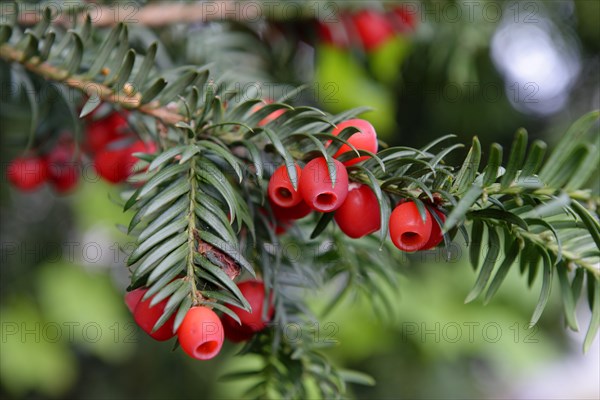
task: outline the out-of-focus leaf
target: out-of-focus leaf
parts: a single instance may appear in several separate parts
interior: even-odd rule
[[[500,241],[495,229],[491,228],[488,231],[488,240],[489,250],[487,254],[474,286],[466,298],[464,303],[468,303],[476,299],[483,291],[490,278],[498,257],[500,250]]]
[[[501,165],[502,161],[502,148],[498,143],[493,143],[490,147],[490,153],[488,163],[485,170],[485,174],[483,180],[483,186],[486,187],[490,185],[496,181],[498,173],[498,170]]]
[[[525,157],[527,145],[527,139],[528,135],[526,129],[519,129],[516,134],[512,144],[509,158],[505,173],[501,180],[501,188],[506,188],[510,186],[515,178],[519,169],[521,166]]]
[[[543,277],[542,286],[539,298],[537,304],[530,322],[530,326],[535,325],[539,319],[545,307],[550,295],[552,284],[553,270],[552,263],[548,254],[544,248],[540,248],[540,252],[542,257],[543,263]]]
[[[457,193],[465,193],[475,180],[479,166],[481,157],[481,150],[480,143],[477,137],[473,137],[472,145],[465,159],[461,168],[458,173],[452,189]]]
[[[574,331],[579,331],[577,320],[575,316],[575,302],[573,298],[572,288],[568,279],[567,273],[566,266],[560,263],[557,267],[557,273],[559,280],[560,284],[564,310],[566,319],[568,326]]]
[[[485,303],[488,303],[497,291],[507,275],[509,270],[514,263],[519,253],[519,245],[517,241],[514,241],[509,249],[505,251],[505,257],[502,263],[498,269],[496,273],[489,286],[485,296]]]

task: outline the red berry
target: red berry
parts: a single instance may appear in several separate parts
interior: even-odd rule
[[[92,153],[96,153],[102,150],[110,143],[124,136],[124,134],[130,133],[127,121],[122,115],[116,112],[113,112],[104,118],[90,122],[87,127],[86,136],[86,141],[85,146],[88,151]]]
[[[435,247],[442,242],[443,236],[441,228],[437,221],[432,217],[432,229],[430,237],[428,241],[420,250],[427,250]],[[438,209],[434,209],[434,211],[443,223],[445,222],[446,218],[445,214]]]
[[[346,198],[348,190],[348,176],[345,166],[340,162],[334,159],[333,161],[336,169],[336,179],[335,186],[332,187],[332,182],[330,178],[325,158],[321,157],[312,160],[306,164],[301,177],[299,186],[299,190],[306,204],[313,209],[320,212],[329,212],[334,211],[340,207]]]
[[[68,143],[64,143],[58,145],[50,152],[46,158],[48,166],[49,179],[55,190],[59,193],[64,193],[69,191],[76,186],[80,175],[80,170],[78,162],[74,160],[74,149],[72,144]]]
[[[97,153],[97,154],[94,160],[94,167],[99,176],[111,183],[119,183],[125,181],[129,175],[129,171],[126,166],[126,155],[124,149],[106,149]]]
[[[138,160],[133,154],[139,152],[151,153],[156,151],[156,145],[153,143],[148,143],[138,140],[128,147],[119,149],[106,149],[98,152],[94,161],[94,166],[99,176],[112,183],[119,183],[125,181],[134,171],[134,167]]]
[[[134,320],[140,327],[143,330],[154,339],[158,341],[166,341],[174,336],[173,328],[175,316],[174,314],[157,330],[153,333],[152,331],[156,323],[161,317],[168,302],[168,298],[163,300],[154,306],[149,306],[153,297],[152,297],[144,301],[140,301],[134,309]],[[143,296],[147,291],[147,289],[143,289]],[[133,300],[136,295],[131,295]]]
[[[281,207],[286,208],[292,207],[302,202],[302,197],[299,192],[295,190],[292,183],[285,165],[282,165],[275,170],[269,181],[267,191],[271,202]],[[295,166],[298,181],[299,183],[302,171],[297,164]]]
[[[378,148],[377,135],[375,130],[371,123],[365,120],[359,119],[351,119],[342,122],[336,126],[331,133],[336,136],[344,129],[350,127],[355,127],[360,130],[352,135],[346,140],[358,150],[365,150],[376,154]],[[360,162],[369,158],[369,156],[362,156],[353,158],[343,163],[346,166],[350,166]],[[337,158],[344,153],[351,151],[353,152],[352,148],[344,143],[333,156]]]
[[[211,359],[217,355],[221,349],[224,339],[224,331],[222,323],[216,313],[207,307],[198,306],[190,309],[184,318],[177,332],[179,344],[184,351],[191,357],[200,360],[206,360]]]
[[[125,302],[127,306],[131,313],[133,313],[137,305],[138,305],[146,291],[145,289],[139,288],[138,289],[125,293]]]
[[[391,239],[395,246],[401,250],[408,252],[413,252],[421,249],[428,241],[431,235],[432,229],[432,218],[428,211],[426,211],[427,216],[425,221],[423,221],[414,202],[410,201],[399,205],[391,212],[389,223],[389,231]]]
[[[7,178],[15,187],[23,191],[31,191],[39,187],[42,183],[46,181],[48,177],[48,169],[46,161],[42,158],[29,156],[30,157],[19,157],[13,160],[9,165],[7,171]]]
[[[336,212],[334,218],[341,230],[348,236],[352,238],[359,238],[379,230],[381,225],[380,206],[377,198],[369,186],[360,184],[350,183],[349,190],[346,199],[342,205]]]
[[[390,38],[394,36],[394,31],[393,27],[384,14],[378,12],[374,10],[365,9],[360,11],[356,14],[353,17],[354,26],[365,50],[370,51],[378,47]]]
[[[231,305],[227,305],[240,319],[241,325],[231,317],[225,314],[223,316],[224,324],[232,329],[237,331],[244,336],[249,332],[255,333],[264,329],[272,318],[274,313],[274,308],[271,300],[269,303],[269,307],[266,314],[266,320],[263,320],[263,314],[265,295],[265,290],[263,282],[256,280],[249,280],[237,284],[240,290],[251,306],[252,312],[246,311],[238,307]]]

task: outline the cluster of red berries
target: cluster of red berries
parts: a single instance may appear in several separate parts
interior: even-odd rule
[[[255,334],[266,328],[267,324],[273,317],[274,309],[270,298],[268,310],[264,313],[265,288],[263,282],[256,280],[248,280],[238,284],[241,293],[248,301],[252,309],[252,313],[232,305],[226,306],[240,318],[241,325],[226,313],[220,317],[210,308],[203,306],[196,306],[189,309],[178,329],[174,332],[175,313],[158,329],[153,332],[153,327],[163,314],[169,299],[167,298],[153,304],[154,295],[144,300],[147,289],[141,288],[128,292],[125,296],[125,303],[133,315],[135,321],[141,329],[157,341],[166,341],[177,335],[178,341],[184,352],[194,359],[207,360],[213,358],[220,352],[225,338],[235,343],[248,340]]]
[[[327,164],[324,157],[315,158],[307,163],[304,168],[295,165],[298,180],[297,191],[294,187],[288,173],[286,166],[281,166],[277,168],[271,177],[268,186],[268,195],[274,215],[281,226],[286,226],[292,221],[308,215],[312,210],[320,212],[332,212],[337,210],[336,219],[342,230],[352,237],[360,237],[373,232],[379,229],[379,223],[374,223],[367,227],[363,223],[358,231],[351,227],[347,232],[345,227],[353,224],[350,220],[356,217],[348,210],[355,204],[360,207],[364,207],[374,199],[377,205],[376,197],[367,186],[358,187],[354,184],[349,183],[346,167],[350,166],[365,160],[368,156],[355,157],[342,163],[336,159],[343,154],[353,150],[345,144],[333,155],[336,174],[335,186],[331,181]],[[331,133],[336,136],[347,127],[356,127],[359,131],[351,135],[347,141],[357,149],[369,151],[373,153],[377,151],[377,137],[374,127],[367,121],[356,118],[339,123]]]
[[[146,143],[140,140],[136,140],[134,132],[130,129],[126,119],[118,113],[114,112],[103,118],[91,121],[88,126],[85,147],[89,154],[93,158],[94,168],[98,175],[110,183],[119,183],[123,182],[135,172],[134,167],[138,160],[133,154],[137,152],[152,153],[156,152],[156,145],[153,143]]]
[[[133,154],[137,152],[152,153],[156,152],[156,145],[138,140],[133,132],[129,127],[125,118],[118,113],[113,112],[102,118],[89,120],[83,145],[84,154],[93,160],[94,169],[99,176],[110,183],[121,183],[134,173],[134,167],[138,160]],[[71,191],[77,184],[81,175],[81,158],[75,159],[75,145],[71,139],[61,138],[56,146],[46,154],[34,154],[16,158],[9,165],[7,171],[7,178],[14,187],[23,191],[31,191],[40,187],[43,183],[48,182],[57,193],[65,193]]]
[[[47,181],[56,192],[62,194],[70,191],[76,186],[80,176],[80,167],[79,163],[75,158],[75,147],[71,140],[61,139],[57,145],[49,152],[43,155],[32,155],[15,158],[9,165],[7,171],[7,177],[10,183],[15,187],[23,191],[32,191],[38,188]]]
[[[285,165],[276,169],[268,184],[268,195],[273,213],[280,225],[285,227],[290,221],[302,218],[314,210],[320,212],[335,212],[334,219],[342,231],[351,238],[359,238],[379,230],[381,226],[380,206],[377,198],[369,186],[348,181],[347,167],[365,160],[370,156],[355,157],[342,163],[335,158],[351,150],[345,143],[334,155],[334,162],[336,170],[336,183],[332,186],[325,157],[316,158],[308,162],[303,169],[295,164],[299,187],[295,190]],[[399,204],[390,215],[389,232],[395,246],[404,251],[410,252],[429,249],[438,245],[443,238],[439,223],[431,215],[429,210],[425,211],[425,219],[421,218],[415,203],[410,201]],[[331,133],[336,136],[346,127],[354,127],[360,130],[347,139],[356,149],[377,152],[377,136],[373,127],[369,122],[359,119],[352,119],[340,123]],[[443,223],[445,215],[436,208],[432,208]]]
[[[364,9],[352,14],[342,13],[338,19],[334,22],[320,22],[318,28],[320,38],[326,43],[342,48],[347,48],[355,44],[359,45],[368,52],[375,50],[398,34],[403,35],[414,31],[418,21],[415,18],[417,11],[407,7],[399,6],[393,8],[387,12],[383,12],[375,9]]]

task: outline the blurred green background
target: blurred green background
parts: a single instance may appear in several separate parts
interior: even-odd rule
[[[543,138],[552,144],[578,116],[600,106],[600,1],[559,0],[550,2],[456,2],[452,1],[336,3],[336,10],[387,9],[405,5],[416,22],[414,30],[397,35],[372,52],[358,46],[340,47],[319,38],[316,21],[281,19],[270,27],[252,26],[272,51],[272,61],[256,68],[275,84],[308,84],[310,89],[299,101],[337,112],[365,104],[375,109],[367,115],[386,143],[417,146],[451,132],[464,142],[477,134],[486,149],[492,141],[507,145],[518,127],[527,127],[531,140]],[[0,398],[56,398],[238,398],[246,382],[218,382],[218,376],[256,361],[234,356],[239,347],[228,344],[215,360],[197,363],[167,344],[155,343],[136,327],[121,299],[128,279],[120,246],[127,246],[127,239],[114,225],[128,221],[113,200],[120,190],[98,181],[89,165],[83,170],[86,175],[72,195],[58,197],[48,187],[34,193],[21,193],[9,187],[5,178],[6,164],[24,149],[30,116],[26,96],[3,87],[0,112],[2,177],[0,191],[0,327]],[[377,386],[351,388],[357,398],[599,398],[599,350],[597,342],[587,355],[581,355],[581,336],[566,334],[557,294],[553,297],[537,328],[526,329],[537,299],[540,281],[530,291],[515,269],[490,305],[462,303],[475,277],[462,250],[450,263],[436,262],[435,257],[414,257],[402,277],[393,316],[383,321],[375,317],[368,297],[349,298],[320,322],[340,344],[328,353],[337,365],[370,373],[377,381]],[[215,23],[166,26],[151,33],[163,41],[163,63],[204,60],[227,64],[232,59],[196,46],[212,31],[223,33],[232,26]],[[253,64],[258,54],[245,48],[235,54]],[[0,61],[1,82],[10,80],[10,67]],[[45,112],[49,122],[61,116],[48,116],[62,107],[55,103]],[[325,300],[315,296],[313,307],[318,311]],[[148,29],[131,27],[143,38]],[[581,319],[587,323],[589,316],[582,306]],[[48,132],[61,125],[48,122]]]

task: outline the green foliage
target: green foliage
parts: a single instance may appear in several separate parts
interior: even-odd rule
[[[405,261],[386,239],[390,210],[402,199],[413,199],[424,218],[427,207],[438,204],[448,215],[444,228],[446,248],[459,230],[467,237],[470,226],[469,255],[478,276],[466,302],[485,296],[486,303],[495,295],[510,269],[517,264],[531,286],[541,265],[543,286],[531,323],[536,324],[549,297],[554,275],[558,277],[568,327],[578,329],[574,311],[579,297],[587,297],[592,314],[584,347],[588,349],[598,328],[600,289],[600,225],[596,211],[598,196],[585,188],[598,166],[598,112],[592,112],[576,122],[544,164],[545,145],[537,140],[528,148],[527,131],[518,131],[503,168],[501,146],[492,144],[487,165],[481,166],[482,152],[479,140],[475,137],[460,169],[446,163],[447,156],[463,146],[446,144],[453,136],[443,137],[421,148],[391,147],[374,154],[352,148],[371,159],[348,168],[350,180],[371,186],[381,205],[382,228],[379,237],[350,242],[331,227],[332,213],[316,217],[290,230],[287,236],[279,239],[275,231],[277,222],[265,198],[266,184],[275,167],[285,163],[295,186],[297,182],[294,163],[302,164],[316,157],[326,157],[332,181],[335,176],[331,157],[356,130],[346,129],[336,137],[329,134],[334,124],[367,111],[363,107],[333,115],[311,107],[286,104],[285,99],[266,105],[250,93],[232,89],[233,77],[224,72],[218,77],[206,66],[187,65],[160,71],[154,62],[158,46],[152,43],[144,56],[137,55],[129,43],[127,27],[119,23],[102,39],[90,26],[90,19],[68,33],[51,30],[47,14],[35,28],[21,33],[13,24],[0,26],[0,58],[24,70],[16,74],[26,83],[34,76],[84,91],[89,97],[79,114],[83,118],[105,101],[120,109],[136,110],[143,130],[161,146],[157,155],[139,155],[141,170],[134,179],[140,186],[123,194],[123,208],[133,213],[127,231],[136,241],[136,248],[128,255],[127,265],[131,272],[131,289],[146,286],[155,303],[168,298],[167,306],[155,329],[175,313],[175,331],[192,305],[207,305],[235,317],[224,304],[251,309],[233,281],[241,274],[262,276],[268,291],[274,293],[276,315],[271,328],[257,335],[241,353],[259,353],[265,360],[264,368],[231,376],[261,375],[261,381],[248,393],[257,397],[303,398],[315,391],[322,397],[343,397],[347,382],[371,383],[370,379],[353,372],[337,370],[318,352],[322,341],[290,340],[285,329],[295,323],[306,332],[314,319],[299,291],[318,288],[335,281],[341,283],[327,311],[346,293],[359,288],[370,294],[384,317],[392,302],[382,284],[394,285],[394,270]],[[263,125],[264,118],[283,109],[284,114]],[[300,257],[292,257],[285,244],[297,246]],[[31,101],[33,122],[37,114],[35,101]]]

